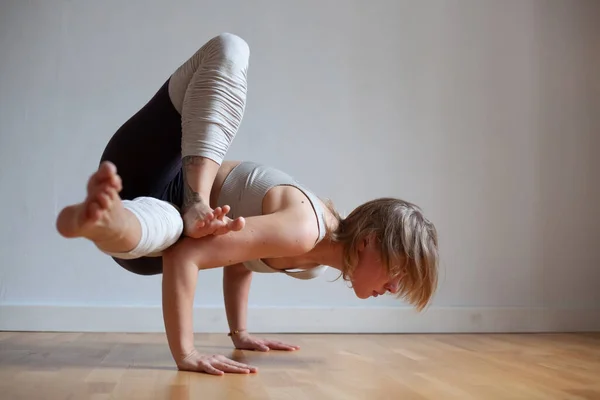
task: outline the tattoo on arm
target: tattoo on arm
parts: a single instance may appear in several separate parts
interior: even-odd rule
[[[202,201],[200,194],[191,187],[188,181],[187,176],[188,168],[194,164],[202,158],[198,156],[187,156],[182,159],[183,169],[184,190],[183,203],[183,210],[185,210],[194,204],[198,203]]]

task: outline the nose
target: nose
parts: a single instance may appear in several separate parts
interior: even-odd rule
[[[393,294],[397,294],[397,293],[399,289],[399,282],[394,282],[396,283],[388,283],[386,286],[386,290],[392,293]]]

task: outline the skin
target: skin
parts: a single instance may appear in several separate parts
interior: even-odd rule
[[[184,198],[182,208],[182,216],[184,223],[184,235],[194,238],[200,238],[211,234],[219,235],[243,229],[244,225],[244,218],[239,218],[232,220],[226,216],[230,209],[229,205],[214,208],[210,207],[210,197],[213,184],[220,167],[215,161],[204,157],[196,156],[187,156],[182,159],[185,186],[184,191]]]
[[[258,371],[256,367],[237,362],[220,355],[199,354],[194,344],[192,308],[199,270],[223,267],[223,287],[227,318],[231,330],[241,330],[240,334],[233,334],[232,340],[236,348],[261,351],[276,350],[297,350],[298,346],[257,338],[246,332],[248,297],[252,275],[241,263],[248,260],[260,258],[274,269],[295,268],[310,268],[323,264],[342,271],[342,245],[324,239],[315,245],[319,232],[316,218],[311,204],[302,192],[290,186],[280,186],[269,190],[263,202],[263,215],[245,218],[238,222],[244,229],[223,228],[226,232],[218,234],[207,234],[198,238],[186,236],[163,253],[163,277],[162,284],[164,321],[170,350],[179,369],[219,375],[226,373],[250,373]],[[87,189],[87,198],[81,203],[65,207],[58,216],[56,225],[60,234],[67,238],[83,237],[93,241],[100,250],[112,252],[130,251],[140,239],[140,226],[133,214],[123,207],[118,193],[121,189],[121,181],[113,164],[106,162],[90,178]],[[387,277],[375,239],[367,236],[358,246],[358,262],[351,281],[356,296],[362,299],[398,291],[399,279],[392,281]],[[216,172],[208,199],[214,205],[225,177],[238,162],[224,162]],[[326,213],[326,224],[335,229],[336,221],[332,214]],[[212,206],[218,216],[224,210]],[[228,225],[233,221],[222,220]]]

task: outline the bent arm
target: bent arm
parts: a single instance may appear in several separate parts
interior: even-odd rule
[[[234,265],[226,266],[223,272],[223,287],[224,301],[228,323],[231,333],[237,330],[241,331],[247,329],[247,310],[249,293],[253,276],[252,271],[248,270],[243,264],[239,263]]]
[[[245,228],[240,231],[231,231],[223,235],[213,235],[197,238],[184,237],[174,246],[169,250],[174,249],[180,259],[193,262],[200,269],[207,269],[237,264],[247,261],[262,258],[292,257],[306,253],[313,248],[318,233],[318,229],[313,217],[306,217],[302,211],[293,209],[265,215],[255,216],[246,218]]]
[[[259,258],[294,256],[308,251],[314,243],[314,232],[302,226],[308,226],[303,216],[292,212],[280,212],[263,216],[249,217],[246,223],[246,229],[217,236],[208,236],[197,239],[185,237],[163,253],[163,279],[162,283],[163,297],[163,315],[168,342],[173,356],[178,363],[195,350],[193,330],[193,303],[199,269],[206,269],[237,264],[246,261]],[[238,301],[238,318],[245,318],[245,314],[240,313],[243,303],[242,296],[233,301]],[[249,284],[249,278],[244,285],[240,280],[238,288]]]

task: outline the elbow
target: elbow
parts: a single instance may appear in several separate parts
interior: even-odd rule
[[[298,229],[297,233],[294,237],[293,243],[290,243],[291,251],[296,255],[301,255],[311,251],[314,247],[318,238],[318,233],[314,233],[314,227],[305,226],[305,227]]]
[[[192,250],[191,246],[187,244],[187,238],[184,238],[167,249],[163,251],[162,255],[163,261],[163,270],[169,268],[175,268],[179,267],[183,265],[188,265],[193,262],[192,255],[191,250]]]

